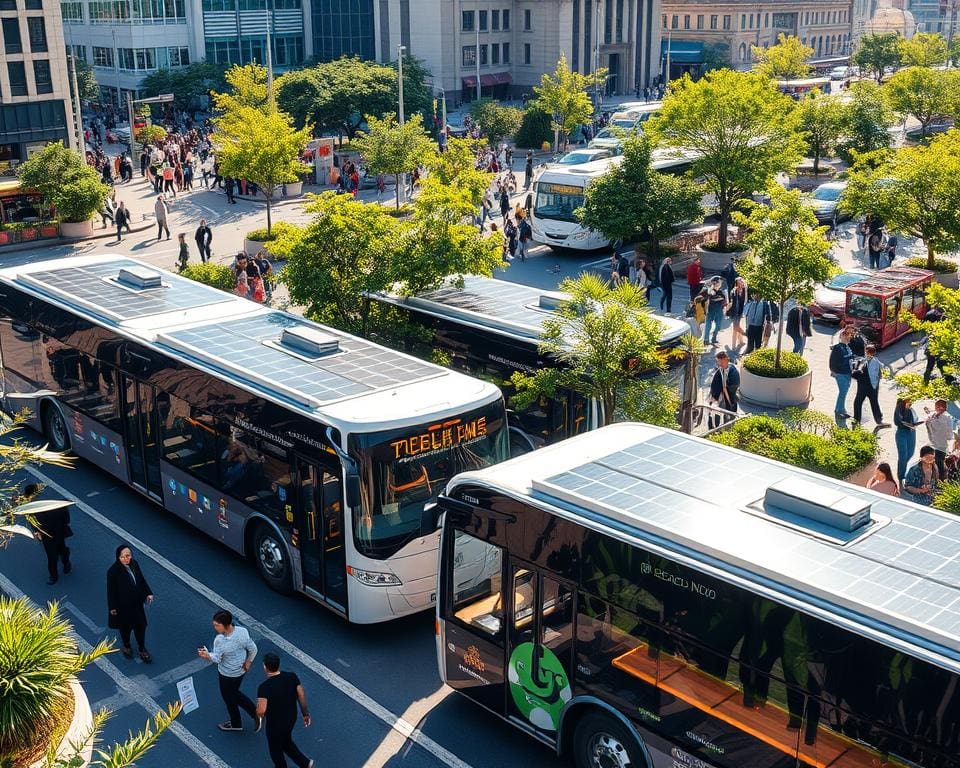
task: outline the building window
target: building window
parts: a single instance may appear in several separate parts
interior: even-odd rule
[[[668,17],[665,13],[662,16],[662,27],[665,29],[669,28],[668,27]]]
[[[205,47],[205,56],[207,61],[212,63],[226,65],[235,64],[240,62],[239,44],[236,39],[230,39],[228,40],[207,40]]]
[[[530,9],[524,9],[524,31],[532,31],[532,14]]]
[[[479,31],[486,32],[488,29],[488,14],[486,10],[478,10]]]
[[[703,30],[704,28],[705,19],[704,15],[697,15],[697,30]]]
[[[185,23],[186,19],[185,0],[129,0],[132,7],[132,18],[139,23],[163,23],[176,22]],[[234,10],[236,0],[219,0],[220,4],[225,7],[206,9],[207,0],[203,2],[204,10]]]
[[[746,27],[746,16],[745,14],[741,14],[741,20],[740,29],[745,31]]]
[[[510,43],[502,43],[502,63],[506,64],[510,63],[510,55],[509,57],[510,49]]]
[[[747,49],[745,44],[741,43],[739,47],[739,59],[742,63],[747,61]]]
[[[690,28],[690,15],[684,15],[684,29],[689,30]]]
[[[130,4],[124,0],[93,0],[89,5],[89,15],[92,23],[110,23],[116,21],[126,21],[130,19]]]
[[[710,30],[718,30],[718,25],[719,19],[718,15],[711,15],[710,20]]]
[[[503,9],[502,14],[502,29],[507,32],[510,28],[510,9]]]
[[[24,96],[28,95],[26,74],[24,62],[21,61],[17,62],[8,62],[7,66],[10,85],[10,92],[11,96]]]
[[[462,11],[462,31],[474,31],[474,10]]]
[[[303,39],[299,36],[293,36],[291,37],[282,37],[276,38],[271,41],[274,60],[274,64],[278,66],[294,66],[302,64],[304,59],[303,46]]]
[[[531,45],[528,43],[524,43],[524,65],[530,65],[531,61]]]
[[[731,15],[723,15],[723,30],[729,31],[731,28]]]
[[[74,45],[72,46],[66,46],[68,56],[72,54],[76,60],[80,60],[86,62],[87,60],[86,45]]]
[[[83,23],[84,17],[83,10],[84,2],[61,2],[62,18],[65,23]]]
[[[493,10],[490,12],[491,18],[491,31],[499,31],[500,27],[500,10]]]
[[[93,46],[93,65],[101,67],[113,67],[113,49],[105,47]]]
[[[53,92],[53,85],[49,60],[36,60],[33,62],[36,90],[37,94],[48,94]]]
[[[487,44],[482,44],[480,47],[480,62],[481,66],[488,66],[488,48]]]
[[[672,29],[678,29],[679,25],[679,16],[677,15],[672,15],[671,20],[671,25]]]
[[[16,17],[7,17],[2,19],[2,28],[4,43],[4,49],[6,54],[18,54],[23,52],[20,32],[19,19]]]
[[[26,0],[25,5],[26,10],[43,10],[42,0]]]
[[[495,66],[500,64],[500,45],[495,43],[491,45],[491,64]]]
[[[769,13],[765,13],[764,18],[764,27],[767,28],[770,26]]]
[[[190,65],[189,51],[188,47],[167,47],[168,66],[173,67],[179,67]],[[280,38],[277,43],[279,43],[283,38]]]
[[[476,66],[476,46],[464,46],[462,49],[462,66],[466,67],[468,66]]]
[[[31,53],[48,52],[48,46],[45,25],[45,19],[41,16],[36,17],[27,17],[29,39]]]
[[[0,0],[0,11],[4,10],[8,10],[13,11],[17,10],[16,0]]]

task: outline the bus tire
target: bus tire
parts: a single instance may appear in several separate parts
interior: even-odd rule
[[[265,523],[258,523],[252,535],[253,546],[251,552],[259,572],[264,581],[273,589],[283,594],[289,594],[293,593],[292,582],[292,563],[286,546],[275,530]]]
[[[43,432],[48,444],[49,449],[56,452],[66,452],[70,447],[69,434],[66,423],[59,408],[47,401],[43,406]]]
[[[623,724],[608,715],[593,711],[583,716],[576,725],[573,742],[573,755],[576,768],[648,768],[646,759],[642,750],[636,739]]]

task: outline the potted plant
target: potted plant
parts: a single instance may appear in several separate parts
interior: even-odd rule
[[[11,243],[13,240],[13,231],[9,229],[4,225],[0,225],[0,245],[5,245]]]
[[[739,269],[752,294],[777,302],[779,309],[775,349],[755,351],[745,358],[741,372],[741,395],[745,400],[774,407],[805,404],[810,398],[812,374],[802,357],[782,350],[786,302],[791,299],[805,304],[812,299],[815,286],[829,278],[835,269],[828,256],[830,246],[825,237],[826,227],[819,227],[814,213],[803,203],[798,190],[786,190],[774,183],[769,189],[770,206],[753,204],[749,215],[738,214],[739,223],[748,229],[746,240],[751,250],[740,260]]]
[[[110,189],[100,181],[95,172],[90,169],[91,173],[82,173],[72,180],[62,184],[55,194],[54,201],[61,223],[61,232],[64,237],[86,237],[91,235],[93,230],[92,217],[104,204]]]
[[[59,229],[59,225],[57,221],[46,221],[40,223],[40,238],[54,238],[59,237],[60,230]]]
[[[246,233],[244,241],[244,251],[251,256],[256,255],[262,248],[270,254],[270,245],[279,237],[296,229],[295,225],[280,221],[275,223],[270,231],[265,228],[259,228]]]
[[[21,242],[31,241],[37,239],[39,232],[39,225],[32,223],[23,223],[18,226],[19,234],[19,238]]]

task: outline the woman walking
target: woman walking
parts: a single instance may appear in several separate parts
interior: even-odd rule
[[[897,451],[897,480],[902,482],[907,473],[909,464],[913,457],[916,447],[916,429],[920,423],[912,407],[912,400],[908,398],[899,398],[896,403],[893,420],[896,428],[895,433],[895,443]]]
[[[732,334],[731,349],[735,351],[746,342],[745,330],[742,325],[742,320],[747,297],[747,286],[743,278],[737,277],[731,290],[728,307],[728,315],[731,320]]]
[[[140,658],[147,663],[152,662],[152,658],[145,645],[145,630],[147,625],[144,604],[153,602],[154,596],[137,562],[132,556],[132,548],[127,544],[121,544],[116,551],[116,560],[107,572],[108,627],[118,629],[122,645],[122,653],[127,659],[132,658],[132,651],[130,645],[131,630],[136,638]]]

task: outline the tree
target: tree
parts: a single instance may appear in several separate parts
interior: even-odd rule
[[[879,216],[891,231],[900,232],[921,239],[926,246],[929,268],[933,268],[938,253],[947,253],[960,248],[960,186],[955,182],[960,176],[960,131],[953,129],[933,139],[926,145],[900,148],[886,163],[875,169],[855,169],[850,173],[849,184],[841,200],[843,207],[856,214],[873,214]]]
[[[792,100],[780,93],[769,79],[755,73],[739,73],[724,69],[708,72],[695,83],[688,75],[673,83],[660,111],[647,122],[647,133],[667,146],[696,153],[697,158],[693,165],[693,176],[701,178],[716,197],[720,220],[719,245],[721,249],[727,246],[729,221],[733,206],[740,200],[765,187],[776,173],[790,168],[799,160],[802,138],[798,132],[799,118]]]
[[[722,42],[716,43],[708,43],[704,45],[703,56],[702,73],[724,68],[730,66],[730,48],[728,43]]]
[[[782,339],[785,316],[785,304],[789,298],[805,304],[812,300],[815,286],[829,279],[835,269],[828,255],[830,245],[825,236],[826,227],[819,227],[814,212],[805,205],[798,190],[786,190],[775,183],[769,186],[771,205],[752,204],[749,216],[738,214],[738,221],[748,230],[745,240],[751,248],[738,263],[738,269],[750,287],[757,295],[777,302],[780,309],[774,367],[779,370],[781,363]]]
[[[751,45],[752,55],[755,62],[753,69],[758,73],[775,80],[792,80],[801,79],[809,76],[811,69],[807,62],[814,53],[814,49],[801,42],[799,38],[780,33],[776,44],[767,48]]]
[[[649,240],[651,257],[655,259],[659,253],[659,240],[671,234],[676,223],[702,219],[701,191],[690,179],[659,173],[651,167],[651,141],[642,134],[626,138],[623,145],[623,161],[595,180],[588,186],[583,207],[576,212],[584,227],[598,231],[612,241],[630,242],[645,238]]]
[[[144,77],[140,85],[140,93],[147,98],[169,93],[174,95],[174,106],[178,109],[185,110],[195,108],[205,108],[207,100],[212,92],[226,91],[225,69],[222,65],[206,62],[196,62],[187,66],[170,69],[158,69]]]
[[[888,149],[891,143],[891,137],[887,129],[891,116],[888,106],[879,86],[875,83],[868,81],[854,82],[848,90],[848,98],[843,111],[841,137],[838,147],[841,157],[851,164],[857,155],[862,155]]]
[[[357,148],[362,155],[370,172],[394,175],[396,182],[396,206],[399,210],[401,189],[400,177],[417,166],[428,162],[435,151],[435,146],[424,130],[421,115],[414,115],[402,125],[398,124],[393,113],[387,113],[382,120],[372,115],[367,116],[369,132],[356,139]]]
[[[540,85],[533,88],[535,97],[529,104],[552,116],[552,123],[556,136],[556,150],[559,151],[559,139],[562,134],[564,140],[579,125],[589,122],[594,109],[587,89],[605,82],[607,70],[602,67],[589,76],[570,70],[565,55],[561,54],[555,72],[551,75],[546,73],[542,75]]]
[[[550,115],[538,108],[528,104],[527,108],[524,110],[520,126],[517,131],[515,137],[516,147],[540,149],[544,143],[550,143],[552,131],[552,121]]]
[[[939,33],[930,33],[918,32],[910,40],[904,39],[899,41],[900,63],[904,66],[933,67],[945,64],[948,59],[948,48],[946,40]]]
[[[100,90],[92,66],[83,60],[73,56],[73,64],[75,72],[80,101],[98,101],[100,97]],[[72,78],[70,84],[70,92],[72,97],[74,92]]]
[[[960,74],[955,70],[940,70],[917,66],[912,66],[895,73],[883,87],[889,104],[894,111],[903,115],[913,115],[920,124],[922,137],[926,137],[929,126],[936,121],[960,113]]]
[[[579,278],[562,280],[560,289],[570,294],[570,300],[561,302],[555,313],[544,318],[539,350],[559,363],[555,368],[542,368],[533,374],[514,373],[511,380],[517,391],[514,400],[516,407],[523,409],[541,395],[551,396],[559,389],[568,388],[603,405],[603,424],[609,424],[615,420],[624,392],[631,392],[630,399],[642,401],[641,391],[652,384],[636,377],[633,370],[663,371],[666,357],[658,350],[663,327],[648,309],[644,290],[624,280],[611,288],[604,279],[584,272]]]
[[[256,184],[266,199],[267,229],[269,235],[272,225],[272,201],[275,193],[283,184],[298,181],[307,168],[299,159],[311,135],[310,126],[297,130],[288,115],[274,108],[266,112],[254,106],[237,105],[215,120],[216,131],[214,136],[220,172],[225,176],[247,180]]]
[[[471,103],[469,110],[471,118],[481,126],[483,132],[489,140],[490,144],[495,146],[501,139],[514,135],[519,128],[523,117],[523,112],[517,108],[501,105],[492,99],[484,98]]]
[[[861,71],[868,73],[877,80],[877,84],[881,83],[886,69],[898,66],[900,61],[900,37],[895,33],[890,32],[865,35],[861,37],[857,46],[851,57],[851,63],[858,67]]]
[[[956,378],[960,372],[960,291],[951,289],[934,282],[927,288],[926,301],[929,307],[943,311],[942,319],[935,321],[920,320],[910,312],[904,312],[902,316],[907,320],[913,330],[921,332],[927,339],[928,353],[938,356],[946,373]],[[916,374],[902,374],[896,378],[898,388],[913,399],[941,398],[952,400],[960,399],[960,385],[956,381],[951,384],[945,378],[934,378],[924,386],[921,375]]]
[[[213,99],[216,111],[222,114],[238,114],[241,107],[248,107],[265,112],[268,111],[267,76],[266,68],[254,62],[241,66],[236,64],[226,71],[224,78],[229,90],[213,93]]]
[[[428,84],[432,77],[432,73],[426,66],[423,60],[405,53],[403,61],[404,106],[406,116],[418,113],[423,116],[425,123],[434,115],[433,103],[434,99],[432,86]],[[395,103],[399,97],[397,71],[397,62],[393,61],[390,65],[394,72],[392,89]]]
[[[443,184],[458,188],[467,194],[474,212],[479,208],[483,194],[490,186],[493,179],[493,174],[477,169],[475,159],[478,142],[470,139],[461,139],[450,137],[445,152],[433,154],[427,161],[429,174]]]
[[[47,206],[53,206],[66,222],[85,222],[102,207],[110,189],[100,181],[99,174],[75,152],[57,142],[49,144],[32,156],[19,167],[18,176],[23,186],[37,190]]]
[[[146,125],[136,130],[134,136],[136,141],[141,144],[144,151],[146,151],[147,146],[163,140],[167,135],[166,129],[159,125],[153,124]]]
[[[817,90],[809,95],[801,99],[797,107],[800,115],[800,127],[807,145],[807,153],[813,157],[813,169],[816,176],[819,172],[820,157],[829,156],[834,151],[842,130],[845,113],[844,104],[835,96],[822,94]]]

